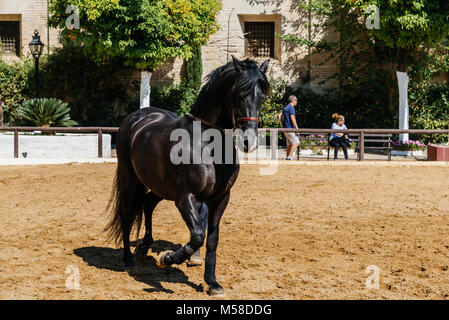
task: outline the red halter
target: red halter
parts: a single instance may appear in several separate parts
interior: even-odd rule
[[[237,118],[236,120],[238,123],[242,122],[246,122],[253,121],[258,123],[259,121],[260,120],[256,117],[239,117],[241,118]]]
[[[186,115],[196,121],[198,121],[202,123],[207,126],[220,130],[223,134],[224,132],[224,130],[216,125],[210,122],[204,120],[195,116],[190,113],[187,113]],[[236,119],[237,123],[253,121],[258,123],[259,121],[260,120],[256,117],[240,117]],[[234,127],[235,129],[235,124]]]

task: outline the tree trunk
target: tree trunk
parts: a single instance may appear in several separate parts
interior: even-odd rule
[[[152,72],[143,70],[141,72],[141,76],[140,97],[140,109],[150,107],[150,95],[151,89],[150,82],[152,74]]]

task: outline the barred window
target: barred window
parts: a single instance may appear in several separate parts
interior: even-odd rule
[[[14,54],[20,57],[20,23],[17,21],[0,21],[0,50],[6,54]]]
[[[274,57],[274,22],[245,22],[246,51],[246,54],[257,57]]]

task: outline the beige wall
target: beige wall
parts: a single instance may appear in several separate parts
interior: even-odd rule
[[[29,50],[28,45],[32,38],[34,30],[38,30],[41,37],[41,41],[47,46],[50,44],[50,48],[53,47],[58,46],[58,34],[57,30],[47,28],[47,0],[0,0],[0,20],[7,21],[15,21],[20,20],[21,30],[21,53],[23,57],[29,55]],[[43,51],[47,53],[47,48]]]
[[[204,77],[218,67],[230,60],[233,55],[241,59],[245,58],[244,22],[266,22],[270,21],[275,22],[275,32],[281,34],[293,34],[303,37],[308,37],[307,23],[309,18],[308,13],[299,9],[297,0],[222,0],[222,9],[216,18],[221,28],[216,34],[212,35],[208,44],[202,48],[203,58],[203,73]],[[282,41],[279,37],[275,37],[275,57],[270,60],[269,76],[276,78],[282,78],[289,82],[298,82],[301,77],[305,76],[309,61],[311,65],[311,87],[318,90],[323,87],[318,83],[326,78],[337,71],[336,65],[330,61],[320,65],[326,58],[325,54],[313,55],[308,59],[308,50],[306,46],[293,45],[287,42]],[[176,62],[170,61],[172,69],[165,67],[162,72],[158,71],[152,80],[153,84],[172,82],[178,82],[181,77],[181,71],[182,62],[177,58]],[[324,38],[334,41],[338,35],[334,33],[314,27],[309,38],[317,40]],[[320,22],[316,17],[311,22],[316,23]],[[269,57],[255,59],[261,62]],[[168,74],[167,70],[172,70]]]

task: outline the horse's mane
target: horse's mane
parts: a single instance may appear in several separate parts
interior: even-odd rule
[[[211,98],[215,99],[223,95],[223,87],[230,87],[235,80],[237,73],[233,61],[227,63],[227,64],[216,69],[206,77],[207,82],[206,83],[201,90],[196,101],[192,107],[192,111],[195,112],[197,108],[199,108],[204,105],[210,103]],[[235,84],[236,92],[243,97],[252,93],[256,85],[260,84],[262,90],[267,93],[270,87],[270,85],[265,75],[260,69],[256,62],[247,58],[246,60],[239,62],[241,63],[242,71]]]

